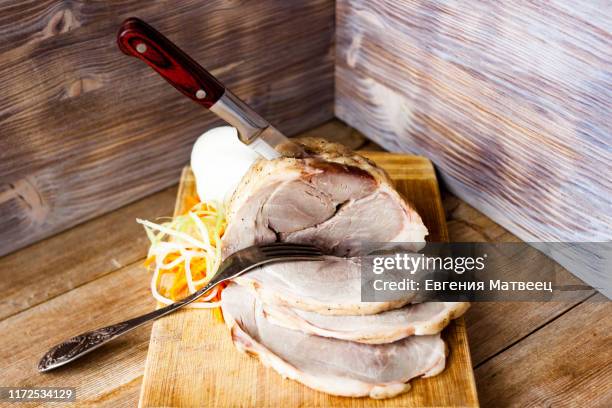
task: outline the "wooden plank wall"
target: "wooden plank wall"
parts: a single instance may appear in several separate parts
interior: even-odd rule
[[[389,150],[421,154],[434,160],[447,186],[456,194],[526,241],[612,241],[612,235],[612,63],[612,6],[606,2],[555,0],[548,2],[445,1],[363,0],[338,0],[336,7],[336,31],[335,112],[337,116]],[[609,271],[600,268],[580,276],[596,287],[609,286]],[[591,262],[595,256],[585,251],[578,255],[578,262]],[[556,259],[575,272],[566,254]]]
[[[290,134],[304,130],[331,118],[333,113],[334,4],[333,0],[312,0],[300,2],[277,0],[226,1],[214,0],[79,2],[56,0],[32,1],[0,0],[0,203],[0,256],[11,251],[176,183],[182,167],[188,162],[191,146],[197,136],[217,122],[212,115],[183,97],[143,63],[123,55],[116,47],[115,34],[122,19],[135,15],[148,21],[184,49],[282,130]]]

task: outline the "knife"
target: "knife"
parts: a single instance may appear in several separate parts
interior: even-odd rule
[[[266,159],[272,159],[285,155],[298,155],[297,146],[228,89],[217,79],[162,34],[140,19],[132,17],[123,21],[117,36],[117,42],[121,51],[127,55],[139,58],[161,75],[165,80],[190,99],[211,111],[237,129],[240,140]]]

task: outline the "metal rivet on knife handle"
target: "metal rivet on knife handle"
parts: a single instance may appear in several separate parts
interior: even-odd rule
[[[214,105],[225,92],[224,86],[213,76],[167,38],[142,20],[135,18],[128,18],[121,25],[117,34],[117,42],[121,51],[130,56],[136,57],[143,61],[157,72],[183,94],[207,109]]]

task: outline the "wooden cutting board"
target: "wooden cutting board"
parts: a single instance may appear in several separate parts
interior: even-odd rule
[[[274,371],[265,367],[256,359],[235,350],[225,325],[213,320],[211,311],[186,309],[156,321],[153,326],[140,398],[140,407],[181,406],[214,407],[404,407],[428,406],[447,407],[476,407],[478,403],[464,320],[458,319],[445,329],[444,336],[450,351],[446,370],[434,378],[413,380],[411,392],[386,400],[336,397],[312,390],[292,380],[284,379]],[[430,233],[428,241],[448,241],[448,234],[438,186],[433,167],[429,160],[422,157],[379,152],[360,152],[385,169],[396,183],[397,189],[415,205]],[[174,214],[182,213],[195,203],[196,198],[195,181],[190,168],[184,168]]]

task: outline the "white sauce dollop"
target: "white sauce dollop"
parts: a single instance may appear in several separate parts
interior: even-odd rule
[[[237,186],[250,167],[260,156],[254,151],[242,143],[238,138],[237,130],[229,125],[211,129],[200,136],[194,145],[191,156],[191,166],[195,176],[198,196],[201,200],[225,202],[230,199]]]

